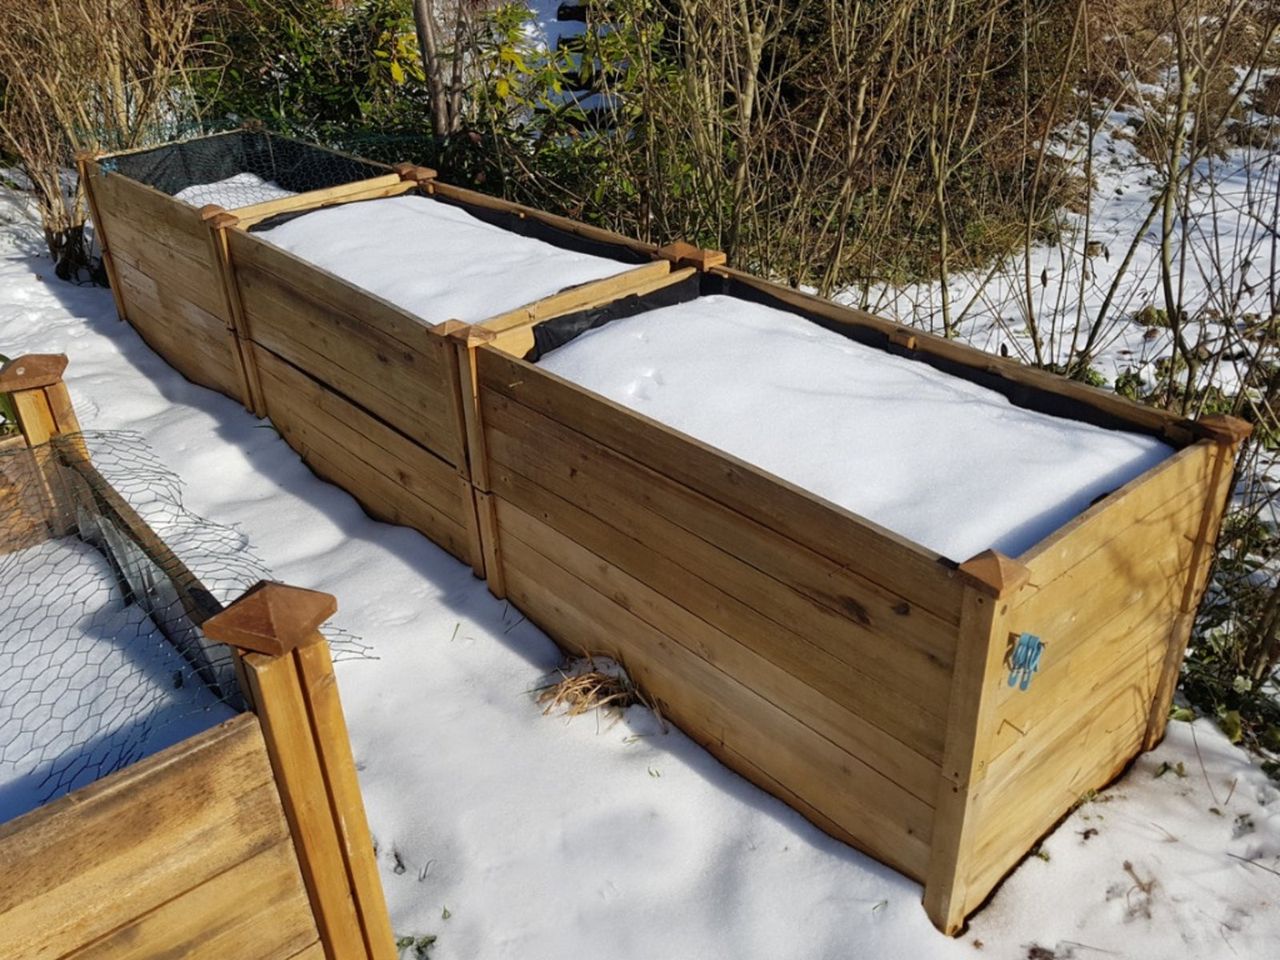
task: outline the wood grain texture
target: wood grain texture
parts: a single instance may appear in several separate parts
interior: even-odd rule
[[[501,540],[513,537],[532,545],[599,593],[608,597],[709,664],[842,748],[874,771],[869,780],[886,779],[931,807],[937,787],[938,766],[887,731],[869,722],[859,712],[869,683],[812,647],[781,648],[782,643],[764,644],[730,635],[669,597],[672,591],[653,589],[561,533],[498,497],[495,502]]]
[[[250,653],[243,660],[270,761],[320,935],[332,960],[356,960],[367,955],[360,923],[339,838],[336,833],[323,768],[318,757],[298,668],[293,656],[270,657]]]
[[[464,463],[465,442],[455,419],[451,377],[452,345],[422,321],[252,236],[235,230],[227,236],[249,337],[258,345],[271,351],[455,466]]]
[[[321,639],[298,648],[295,653],[301,684],[317,746],[318,754],[359,918],[367,955],[372,960],[397,960],[398,955],[384,897],[343,711],[327,643]]]
[[[873,582],[892,589],[911,604],[957,623],[962,586],[950,565],[940,557],[746,463],[574,385],[531,364],[510,357],[491,347],[480,347],[476,356],[483,403],[486,393],[499,394],[581,434],[756,521]]]
[[[266,350],[254,346],[269,417],[282,436],[319,475],[344,488],[375,517],[412,527],[468,563],[472,547],[466,511],[472,509],[469,487],[460,481],[454,468],[387,425]]]
[[[189,958],[193,960],[285,960],[320,941],[302,880],[292,842],[287,839],[255,855],[136,918],[128,920],[107,935],[67,954],[67,960],[155,960],[159,958]]]
[[[504,538],[503,551],[508,596],[537,623],[573,651],[610,655],[624,664],[635,681],[659,702],[664,714],[705,744],[718,743],[749,759],[753,765],[847,831],[860,847],[918,878],[924,876],[932,817],[929,806],[879,776],[869,767],[718,669],[713,668],[615,600],[597,591],[529,544],[511,536]]]
[[[5,866],[0,891],[0,955],[15,960],[62,957],[222,875],[239,865],[290,840],[257,718],[247,713],[1,826],[0,860]]]

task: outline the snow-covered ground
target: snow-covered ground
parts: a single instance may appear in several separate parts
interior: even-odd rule
[[[184,381],[115,318],[109,293],[56,281],[31,216],[7,199],[0,203],[0,353],[67,352],[71,395],[86,426],[139,431],[185,482],[187,507],[217,522],[237,525],[279,579],[338,595],[338,623],[361,635],[378,658],[339,664],[339,677],[394,926],[401,935],[437,935],[434,958],[551,958],[589,953],[614,958],[902,958],[1269,957],[1280,932],[1280,791],[1209,723],[1172,723],[1169,738],[1111,789],[1075,812],[1009,880],[958,941],[937,935],[921,909],[919,886],[824,835],[792,811],[726,770],[676,730],[663,730],[645,710],[633,707],[616,725],[591,715],[569,721],[544,715],[533,694],[561,660],[548,638],[485,589],[467,569],[414,532],[370,521],[346,494],[314,477],[274,432],[231,401]]]

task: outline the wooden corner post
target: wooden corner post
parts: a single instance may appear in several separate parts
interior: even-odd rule
[[[715,267],[720,267],[726,265],[727,257],[725,252],[700,248],[684,241],[677,241],[661,247],[657,251],[658,256],[671,262],[674,267],[693,267],[702,272],[706,272]]]
[[[66,355],[31,354],[16,358],[0,366],[0,394],[9,396],[33,474],[34,495],[3,498],[8,516],[0,517],[0,553],[6,553],[50,536],[62,536],[76,526],[75,510],[67,503],[69,477],[59,468],[58,460],[48,443],[56,438],[67,435],[77,458],[87,463],[88,451],[79,435],[81,429],[62,376],[68,363]]]
[[[1006,624],[1013,597],[1028,581],[1030,572],[1024,565],[991,549],[972,558],[958,568],[964,584],[957,648],[953,670],[943,758],[936,803],[929,864],[924,891],[924,905],[929,918],[944,934],[953,935],[961,929],[970,906],[969,882],[973,845],[979,824],[989,745],[994,732],[992,720],[996,693],[1002,681],[1008,648]]]
[[[64,354],[31,354],[13,359],[0,367],[0,394],[7,394],[11,396],[19,427],[28,446],[40,446],[56,436],[79,433],[81,429],[70,400],[63,376],[68,360]]]
[[[220,278],[231,359],[240,380],[243,404],[249,412],[260,418],[268,414],[247,320],[245,316],[226,232],[239,226],[239,218],[217,205],[211,204],[201,208],[201,218],[209,228],[212,257]]]
[[[451,388],[456,403],[455,419],[464,442],[462,473],[466,483],[468,497],[472,498],[474,523],[470,530],[473,570],[477,577],[484,578],[490,591],[500,599],[506,595],[498,555],[497,522],[493,503],[488,459],[480,408],[476,361],[476,350],[496,339],[493,331],[452,319],[435,326],[432,330],[452,343]]]
[[[1206,488],[1203,512],[1192,550],[1187,581],[1181,597],[1153,698],[1143,748],[1149,751],[1164,738],[1182,663],[1213,562],[1218,535],[1232,495],[1236,459],[1242,446],[1252,432],[1252,426],[1241,419],[1225,415],[1209,415],[1190,425],[1194,434],[1202,438],[1199,442],[1215,444],[1212,472]]]
[[[82,151],[76,154],[75,159],[79,181],[84,191],[99,244],[102,250],[103,262],[119,320],[127,320],[118,272],[108,242],[107,232],[94,191],[92,183],[92,174],[100,169],[97,162],[97,155],[91,151]]]
[[[395,960],[397,955],[327,643],[317,628],[336,611],[336,601],[331,595],[263,581],[204,624],[205,636],[238,649],[252,707],[258,716],[316,920],[329,960]]]

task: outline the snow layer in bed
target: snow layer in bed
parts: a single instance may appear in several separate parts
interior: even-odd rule
[[[634,266],[607,258],[573,252],[493,226],[450,204],[418,196],[405,196],[329,207],[292,220],[261,234],[265,239],[433,323],[453,319],[476,322],[558,292],[567,287],[623,273]]]
[[[1015,407],[1004,396],[912,361],[858,344],[791,313],[729,297],[711,296],[614,322],[583,335],[540,361],[544,368],[803,487],[924,546],[960,562],[990,547],[1015,557],[1086,508],[1096,497],[1125,483],[1172,453],[1167,445],[1146,436],[1112,431]]]
[[[107,772],[149,755],[233,716],[233,711],[214,697],[138,605],[126,604],[103,554],[77,538],[51,540],[4,558],[0,588],[0,784],[0,824],[68,791],[86,785]],[[176,675],[185,678],[181,688],[174,688]]]
[[[214,204],[230,210],[295,195],[294,191],[284,189],[273,181],[267,181],[252,173],[244,172],[216,182],[192,185],[175,194],[176,198],[197,207]]]

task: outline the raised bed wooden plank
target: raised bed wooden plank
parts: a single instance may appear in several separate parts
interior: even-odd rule
[[[933,763],[941,756],[943,730],[936,703],[945,702],[949,682],[947,674],[917,676],[913,686],[911,673],[888,656],[857,657],[858,645],[848,643],[849,623],[827,614],[731,555],[649,515],[603,510],[591,495],[572,490],[573,503],[502,463],[494,463],[495,493],[659,592],[672,599],[765,658],[819,686],[868,723]],[[874,652],[881,638],[871,637],[866,648]],[[920,693],[924,689],[937,695],[932,704]],[[614,527],[591,510],[613,516]]]
[[[928,806],[899,788],[893,803],[881,808],[863,789],[870,772],[865,765],[694,655],[527,544],[511,536],[504,542],[504,564],[510,598],[533,620],[576,651],[611,655],[627,666],[636,682],[659,702],[664,713],[684,729],[697,731],[698,739],[722,742],[844,828],[862,849],[900,864],[909,875],[922,876],[927,860],[932,817]]]
[[[1135,521],[1180,494],[1197,489],[1203,501],[1212,471],[1216,448],[1214,444],[1202,441],[1187,447],[1123,486],[1060,528],[1019,559],[1031,570],[1031,587],[1039,587],[1052,581],[1106,545]],[[1030,601],[1034,594],[1026,594],[1020,602]]]
[[[207,240],[203,259],[199,259],[149,237],[143,227],[137,227],[126,221],[120,220],[112,223],[113,256],[118,266],[123,261],[167,291],[172,298],[190,302],[205,312],[218,318],[226,327],[225,304],[219,277],[211,265],[213,255]]]
[[[96,202],[104,216],[112,223],[123,220],[150,232],[157,241],[176,250],[198,257],[207,245],[206,232],[199,209],[153,188],[118,174],[104,174],[99,171],[92,179]]]
[[[842,636],[850,626],[858,634],[875,633],[875,643],[893,642],[893,655],[911,660],[913,651],[945,673],[955,651],[954,626],[925,610],[912,609],[900,594],[845,568],[755,520],[512,400],[487,392],[481,401],[489,457],[529,476],[535,469],[544,484],[553,490],[587,492],[602,502],[595,512],[605,520],[635,514],[644,522],[662,524],[665,535],[686,549],[699,549],[690,536],[715,546],[806,598],[824,609],[819,611]],[[874,650],[848,650],[842,638],[836,656],[875,656]],[[916,671],[914,662],[910,673],[918,679],[930,670]]]
[[[414,318],[389,314],[373,297],[363,307],[355,301],[364,296],[331,276],[307,277],[310,267],[281,259],[277,265],[286,264],[285,274],[273,272],[269,262],[280,251],[243,247],[242,234],[232,232],[229,243],[250,338],[319,379],[456,466],[464,461],[464,439],[453,414],[452,345]],[[255,265],[236,252],[240,249],[254,249],[267,266]],[[321,286],[343,291],[327,298]]]
[[[291,839],[264,850],[191,890],[126,923],[104,937],[69,954],[67,960],[153,960],[157,957],[180,957],[192,960],[281,960],[319,941]]]
[[[526,406],[749,517],[831,559],[855,573],[904,597],[912,606],[922,608],[950,622],[958,622],[962,583],[946,560],[767,473],[535,367],[505,355],[490,347],[481,347],[476,354],[481,389],[495,392]]]
[[[459,558],[470,562],[471,550],[464,509],[471,509],[469,494],[453,468],[354,405],[260,347],[254,347],[270,418],[285,439],[319,475],[341,486],[376,517],[415,528]]]
[[[825,658],[817,648],[790,650],[775,641],[772,659],[756,652],[750,643],[733,638],[671,599],[671,594],[646,584],[552,527],[498,497],[496,505],[499,532],[538,546],[539,551],[578,576],[593,589],[610,598],[712,666],[753,691],[860,760],[883,777],[931,806],[937,789],[938,765],[864,719],[850,703],[857,704],[864,696],[850,670]],[[681,597],[701,591],[695,581]]]
[[[0,955],[17,960],[52,960],[205,883],[256,854],[290,838],[256,716],[242,715],[0,827],[0,863],[5,864],[5,883],[0,885]]]
[[[151,294],[149,280],[136,274],[128,263],[122,260],[116,263],[122,286],[122,296],[127,306],[130,323],[146,343],[189,380],[240,400],[240,379],[233,366],[229,344],[230,331],[198,312],[199,308],[189,304],[187,314],[194,321],[189,324],[174,323],[173,314],[159,305]]]

